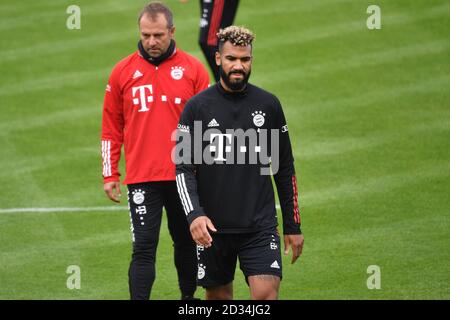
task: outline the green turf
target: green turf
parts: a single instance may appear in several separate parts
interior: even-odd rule
[[[368,1],[348,0],[299,1],[241,0],[236,22],[254,30],[256,34],[252,82],[276,94],[283,104],[294,149],[300,191],[303,227],[306,239],[304,253],[298,263],[290,265],[288,256],[284,260],[284,276],[280,292],[280,299],[450,299],[450,104],[450,44],[449,3],[444,0],[377,0],[382,12],[382,29],[369,31],[366,27]],[[34,2],[5,0],[0,3],[0,142],[2,146],[0,161],[0,209],[28,207],[87,207],[112,205],[104,196],[102,189],[99,135],[104,88],[111,69],[118,60],[135,50],[137,41],[136,15],[146,1],[76,1],[82,11],[81,30],[66,30],[66,9],[73,1],[46,0]],[[105,212],[32,213],[0,213],[0,299],[128,299],[127,274],[131,246],[128,213],[124,210]],[[197,0],[182,5],[178,0],[169,0],[175,15],[177,44],[204,61],[197,44],[199,11]],[[157,261],[157,277],[152,295],[156,299],[175,299],[179,297],[168,232],[164,219]],[[78,265],[81,269],[81,290],[69,290],[66,286],[68,265]],[[366,284],[370,264],[381,267],[381,290],[369,290]],[[238,268],[235,283],[235,298],[249,299],[248,289]]]

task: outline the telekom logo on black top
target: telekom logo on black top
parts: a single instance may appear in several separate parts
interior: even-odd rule
[[[280,135],[284,136],[288,130],[252,128],[245,130],[241,128],[235,129],[225,129],[225,134],[215,127],[203,130],[203,121],[196,121],[194,123],[193,129],[188,125],[179,124],[177,129],[172,132],[171,140],[176,141],[176,145],[173,147],[171,155],[172,162],[176,165],[183,164],[204,164],[208,165],[217,164],[257,164],[261,166],[261,175],[269,175],[278,173],[280,158]],[[208,125],[218,122],[211,120]]]

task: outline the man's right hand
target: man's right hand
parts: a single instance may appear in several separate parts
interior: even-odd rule
[[[114,182],[110,182],[104,183],[104,190],[109,199],[115,202],[119,203],[120,201],[121,193],[120,186],[120,182],[116,181],[112,181]]]
[[[212,243],[212,238],[208,230],[215,232],[217,231],[210,219],[206,216],[200,216],[192,221],[190,226],[190,230],[193,240],[199,245],[203,245],[206,249],[210,247]]]

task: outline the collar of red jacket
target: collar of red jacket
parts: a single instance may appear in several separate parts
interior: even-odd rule
[[[153,65],[158,66],[164,61],[172,56],[176,51],[176,44],[174,40],[172,39],[169,46],[167,51],[160,56],[155,58],[151,57],[145,50],[140,40],[138,43],[138,49],[141,56],[147,61]]]

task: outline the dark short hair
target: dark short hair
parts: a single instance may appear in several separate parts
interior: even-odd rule
[[[150,15],[151,19],[156,19],[156,16],[161,13],[165,16],[167,23],[167,27],[172,29],[173,25],[173,15],[171,11],[167,6],[160,2],[156,1],[148,4],[143,8],[139,15],[138,20],[138,24],[140,23],[141,19],[144,15]]]
[[[218,43],[218,48],[220,52],[225,42],[230,41],[233,45],[238,46],[245,46],[249,45],[252,46],[252,43],[255,38],[255,36],[252,31],[244,27],[238,26],[229,26],[228,28],[222,29],[217,33]]]

